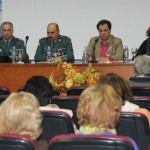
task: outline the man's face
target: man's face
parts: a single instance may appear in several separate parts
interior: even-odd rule
[[[111,33],[111,29],[109,29],[107,24],[103,24],[105,25],[101,25],[98,27],[100,39],[105,42],[108,40]]]
[[[58,38],[60,32],[55,25],[49,25],[47,28],[47,35],[49,39],[49,40],[54,41]]]
[[[10,40],[13,35],[13,27],[11,25],[7,24],[6,24],[2,26],[2,35],[5,40]]]

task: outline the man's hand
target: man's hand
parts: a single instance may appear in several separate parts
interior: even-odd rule
[[[108,59],[107,57],[100,57],[95,60],[101,63],[105,63],[109,60]]]

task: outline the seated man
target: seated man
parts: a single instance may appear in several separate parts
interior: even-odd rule
[[[93,37],[91,38],[87,48],[88,55],[90,56],[89,58],[89,62],[90,60],[94,62],[100,61],[101,63],[106,62],[109,58],[109,61],[123,61],[123,47],[122,40],[119,38],[115,37],[112,35],[111,34],[111,22],[107,20],[100,20],[97,25],[97,29],[99,33],[99,36]],[[108,59],[107,57],[108,55]]]
[[[26,54],[26,49],[24,45],[24,41],[20,39],[13,36],[13,24],[10,22],[3,22],[1,26],[2,33],[2,37],[0,39],[0,56],[7,56],[11,57],[12,53],[13,46],[16,49],[22,49],[23,51],[22,57],[21,60],[22,61],[26,62],[30,60],[29,59],[27,52]],[[15,60],[20,61],[20,58],[18,57],[15,58],[17,59]]]
[[[72,45],[71,39],[70,38],[66,36],[60,35],[60,32],[58,24],[54,23],[49,23],[47,27],[47,37],[45,37],[39,40],[39,44],[36,51],[35,57],[35,61],[37,62],[46,61],[47,57],[47,50],[49,46],[51,50],[51,53],[52,57],[55,57],[55,62],[61,62],[65,61],[70,62],[74,62],[74,55]]]

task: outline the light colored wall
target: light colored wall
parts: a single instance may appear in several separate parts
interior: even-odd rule
[[[53,21],[58,23],[62,34],[69,36],[72,40],[74,50],[75,58],[77,59],[81,58],[83,48],[88,44],[90,37],[98,35],[96,27],[97,22],[102,19],[109,19],[112,23],[112,34],[121,38],[122,38],[124,46],[128,45],[130,49],[133,48],[139,47],[142,41],[146,38],[145,33],[146,29],[150,26],[150,13],[149,8],[150,4],[150,0],[73,0],[12,0],[3,0],[2,5],[2,17],[3,21],[12,21],[14,25],[14,35],[23,39],[24,40],[26,35],[28,35],[29,39],[27,47],[27,51],[32,59],[33,58],[38,44],[38,40],[46,35],[46,29],[48,23]]]

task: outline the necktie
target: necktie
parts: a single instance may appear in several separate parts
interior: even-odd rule
[[[6,41],[6,45],[8,46],[9,45],[9,41]]]
[[[55,42],[52,42],[52,46],[54,49],[55,45]]]

